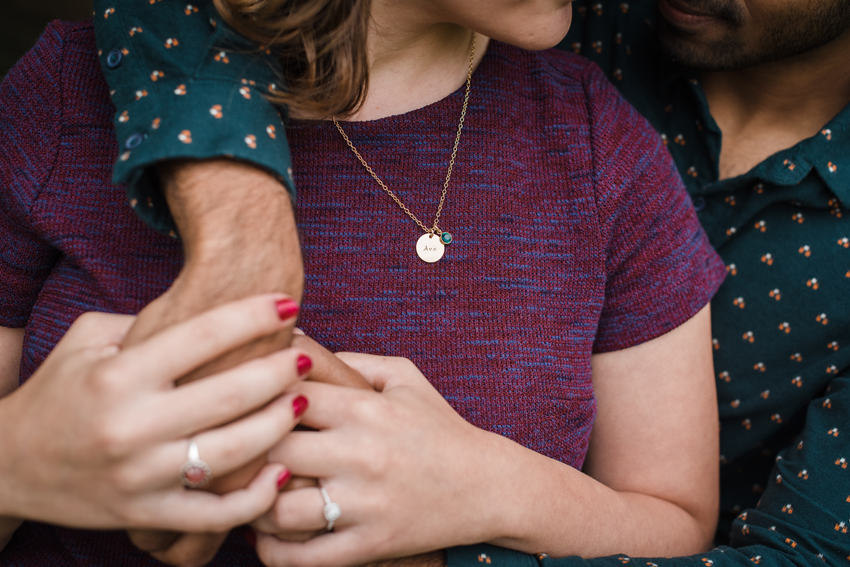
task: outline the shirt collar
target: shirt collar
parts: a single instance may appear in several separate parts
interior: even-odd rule
[[[846,208],[850,208],[850,105],[848,105],[816,134],[787,149],[770,156],[747,173],[729,181],[731,185],[749,184],[753,181],[761,181],[782,186],[798,185],[812,172],[821,179],[826,189]],[[657,81],[659,92],[669,95],[673,90],[686,88],[694,97],[702,123],[707,127],[706,135],[719,135],[719,129],[711,116],[706,98],[697,78],[698,73],[664,57],[659,57]],[[725,181],[705,187],[707,193],[728,188]]]

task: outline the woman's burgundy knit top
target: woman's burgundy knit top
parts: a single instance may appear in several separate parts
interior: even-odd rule
[[[307,277],[300,327],[329,348],[409,357],[466,420],[575,467],[582,465],[595,412],[590,354],[627,348],[660,336],[686,321],[708,302],[726,272],[699,225],[673,163],[654,130],[618,94],[591,62],[562,52],[531,53],[493,42],[474,76],[468,114],[440,226],[455,236],[442,261],[427,265],[415,255],[414,243],[421,233],[363,169],[330,122],[295,122],[288,128],[299,195],[298,210]],[[146,227],[129,208],[123,189],[110,183],[116,152],[109,93],[100,71],[91,24],[55,24],[3,81],[0,97],[0,326],[26,327],[21,376],[28,379],[77,316],[86,311],[135,313],[168,288],[183,264],[180,243]],[[425,224],[431,223],[441,190],[462,105],[462,90],[440,101],[403,115],[344,125],[349,136],[376,171]],[[131,546],[124,534],[87,532],[27,523],[0,556],[3,565],[134,566],[159,564]],[[232,536],[213,565],[257,565],[257,559],[248,544]]]

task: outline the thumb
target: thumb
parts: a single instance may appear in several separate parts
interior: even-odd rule
[[[388,357],[358,353],[345,352],[335,355],[347,365],[359,373],[374,390],[381,392],[394,388],[407,386],[419,389],[424,387],[430,389],[430,385],[413,362],[405,358],[397,357]]]
[[[88,347],[100,347],[116,345],[120,345],[136,319],[134,316],[89,312],[79,316],[66,333],[61,342],[65,344]]]

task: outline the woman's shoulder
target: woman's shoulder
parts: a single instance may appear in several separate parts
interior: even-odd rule
[[[77,49],[83,52],[92,52],[95,48],[95,37],[94,28],[91,18],[76,22],[56,20],[49,23],[42,34],[33,51],[37,53],[61,53],[71,49]]]
[[[492,41],[489,53],[498,61],[505,73],[519,78],[524,76],[557,88],[581,88],[585,90],[591,85],[602,81],[606,84],[610,84],[602,71],[595,63],[580,55],[554,48],[541,51],[531,51],[500,42]],[[616,89],[611,86],[612,93],[616,95]]]
[[[4,82],[15,86],[23,96],[29,96],[62,111],[64,118],[73,117],[80,109],[67,107],[77,99],[102,102],[109,103],[109,91],[105,84],[99,62],[93,23],[89,19],[78,22],[68,22],[56,20],[48,24],[35,46],[10,71]],[[56,96],[45,96],[46,87],[55,92]],[[81,91],[78,97],[76,91]]]
[[[651,128],[643,126],[641,118],[626,101],[597,65],[584,57],[573,53],[555,49],[540,51],[530,51],[493,41],[488,53],[492,58],[494,71],[501,79],[501,88],[509,90],[512,96],[527,100],[536,106],[536,114],[545,116],[547,121],[559,123],[564,122],[587,127],[587,133],[591,136],[604,132],[606,128],[621,120],[635,123],[649,132]]]

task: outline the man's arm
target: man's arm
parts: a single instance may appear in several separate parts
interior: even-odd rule
[[[281,112],[263,97],[278,80],[276,60],[233,32],[217,13],[211,1],[149,3],[95,0],[94,22],[102,68],[113,97],[118,154],[113,181],[126,184],[130,206],[151,228],[183,239],[186,264],[170,290],[143,310],[127,338],[127,345],[137,343],[163,329],[221,303],[263,291],[284,293],[300,301],[303,275],[291,199],[295,191]],[[145,550],[160,551],[158,558],[172,562],[214,554],[224,536],[189,536],[177,540],[177,533],[134,532],[130,537]],[[228,353],[182,381],[195,379],[289,345],[290,335],[288,330]],[[241,471],[216,480],[210,488],[222,493],[246,485],[265,461],[258,460]]]
[[[279,77],[275,59],[232,31],[220,17],[211,1],[143,3],[127,0],[95,1],[94,23],[101,63],[116,108],[115,125],[119,151],[113,180],[126,184],[129,204],[152,228],[183,239],[186,263],[170,290],[144,310],[126,340],[129,345],[222,302],[264,292],[282,292],[300,301],[303,275],[291,199],[294,189],[284,126],[279,111],[264,96]],[[234,352],[213,363],[218,370],[289,345],[288,331]],[[195,372],[189,380],[209,373],[210,367]]]
[[[505,567],[619,567],[625,565],[665,567],[751,567],[756,564],[771,567],[809,567],[846,564],[850,559],[850,439],[841,429],[850,415],[850,376],[845,376],[833,379],[825,396],[811,401],[808,407],[805,427],[797,442],[782,451],[759,504],[755,509],[743,512],[734,523],[730,547],[717,548],[705,553],[679,558],[635,558],[622,555],[591,559],[574,557],[560,558],[530,555],[488,545],[473,546],[450,549],[447,553],[448,567],[498,566]],[[618,518],[611,518],[611,531],[617,531]]]
[[[178,322],[222,302],[264,292],[283,292],[299,302],[303,289],[303,270],[291,199],[284,187],[271,175],[250,165],[232,160],[222,159],[203,161],[172,161],[158,166],[167,200],[183,240],[186,264],[170,290],[143,310],[126,340],[132,345],[161,328]],[[229,354],[215,363],[219,370],[248,358],[256,357],[289,345],[291,334],[287,331]],[[194,377],[209,373],[209,369],[201,369]]]

